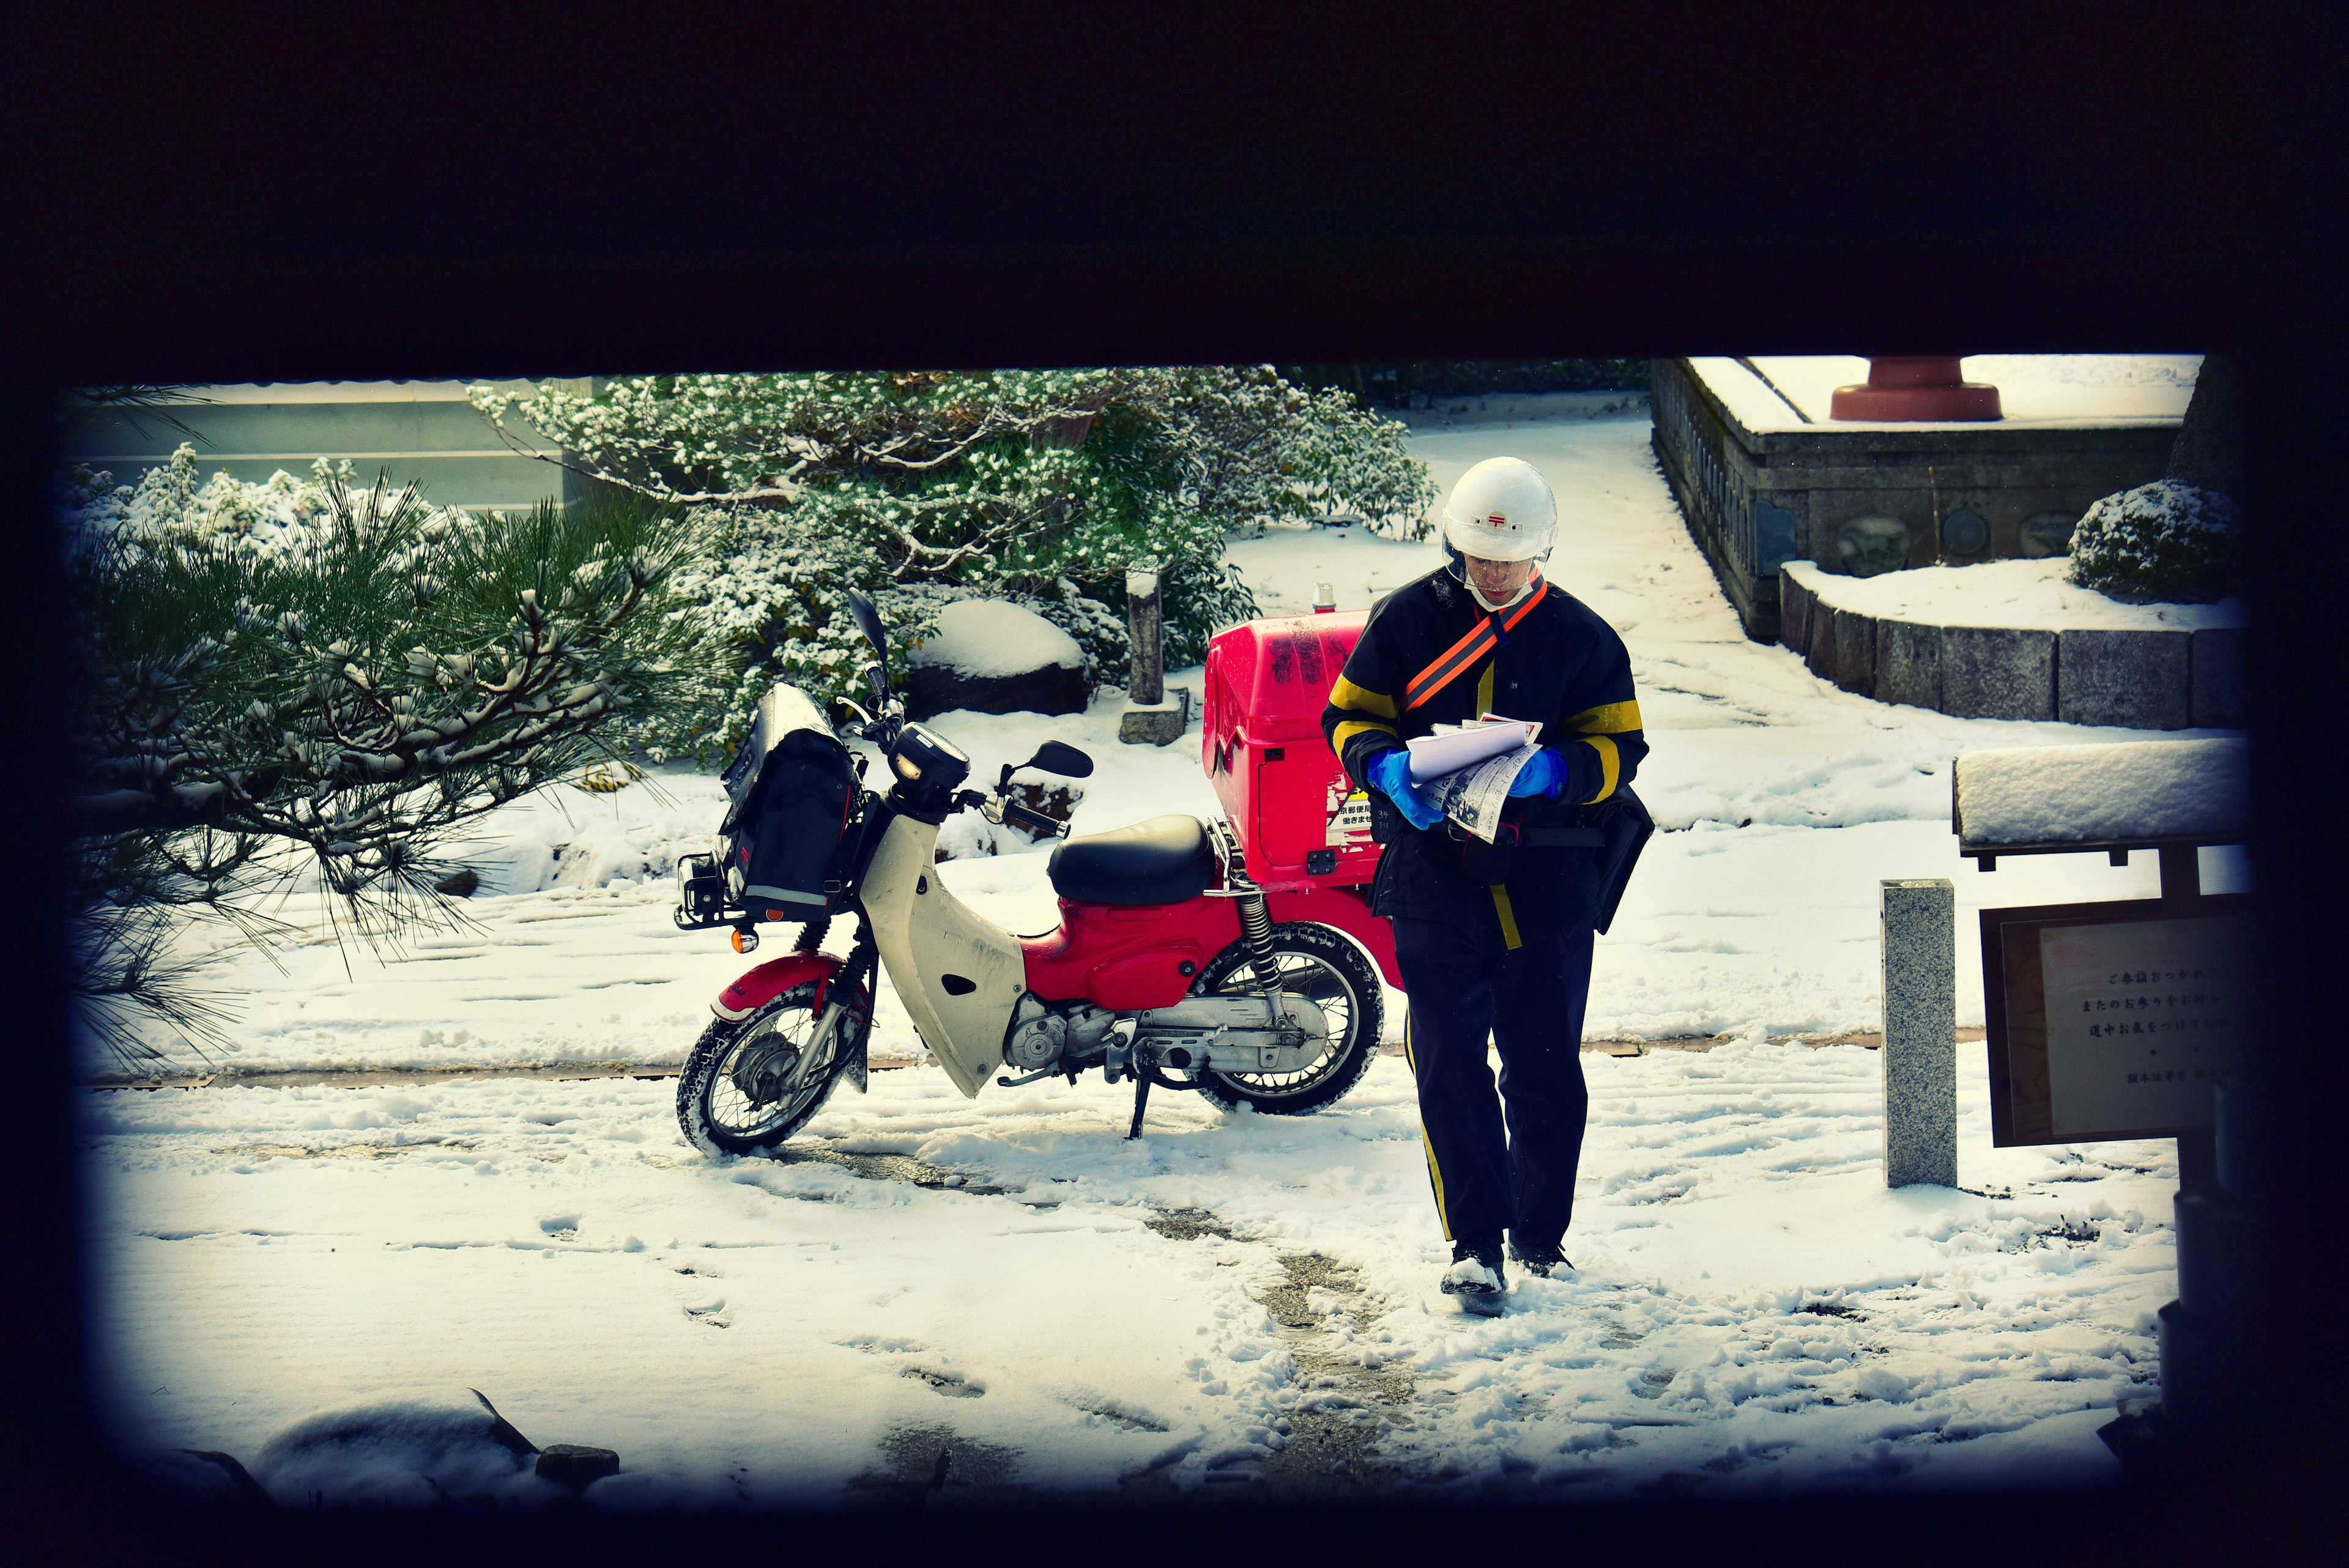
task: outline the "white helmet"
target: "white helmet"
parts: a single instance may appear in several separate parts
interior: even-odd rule
[[[1445,538],[1461,554],[1488,560],[1516,561],[1546,556],[1555,542],[1557,514],[1554,493],[1538,470],[1522,459],[1495,456],[1471,466],[1454,484],[1443,508]]]

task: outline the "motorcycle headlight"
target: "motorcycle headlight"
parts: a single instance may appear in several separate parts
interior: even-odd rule
[[[968,774],[970,759],[949,741],[916,723],[905,725],[891,752],[889,760],[894,770],[905,782],[923,784],[930,788],[950,790],[960,784]]]

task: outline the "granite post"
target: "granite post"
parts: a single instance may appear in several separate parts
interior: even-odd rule
[[[1887,879],[1880,882],[1885,1174],[1888,1187],[1924,1184],[1957,1186],[1954,993],[1955,988],[1954,886],[1949,879]]]
[[[1123,743],[1170,744],[1180,739],[1188,726],[1191,693],[1185,688],[1170,695],[1163,687],[1163,613],[1160,574],[1154,569],[1135,568],[1127,571],[1131,658],[1128,707],[1121,716],[1120,739]]]
[[[1129,569],[1126,575],[1130,631],[1129,701],[1139,706],[1154,706],[1164,701],[1163,683],[1162,612],[1159,573],[1154,569]]]

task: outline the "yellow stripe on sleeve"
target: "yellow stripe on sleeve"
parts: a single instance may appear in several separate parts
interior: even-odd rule
[[[1632,700],[1592,708],[1571,717],[1567,722],[1578,733],[1585,736],[1619,733],[1641,730],[1643,726],[1638,701]]]
[[[1619,780],[1620,762],[1619,750],[1612,739],[1601,734],[1583,737],[1581,743],[1590,746],[1597,753],[1602,770],[1602,785],[1587,804],[1594,804],[1606,799],[1615,792]]]
[[[1372,691],[1355,683],[1341,674],[1333,687],[1330,698],[1331,704],[1342,709],[1371,713],[1387,719],[1396,719],[1398,711],[1394,698]]]
[[[1380,731],[1401,739],[1393,725],[1381,722],[1367,720],[1351,720],[1340,722],[1333,730],[1333,747],[1341,756],[1347,744],[1355,735],[1371,731]]]

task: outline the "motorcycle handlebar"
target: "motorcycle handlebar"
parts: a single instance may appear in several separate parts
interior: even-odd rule
[[[1005,799],[1002,804],[1002,812],[1005,821],[1057,837],[1066,837],[1068,826],[1012,800]]]

